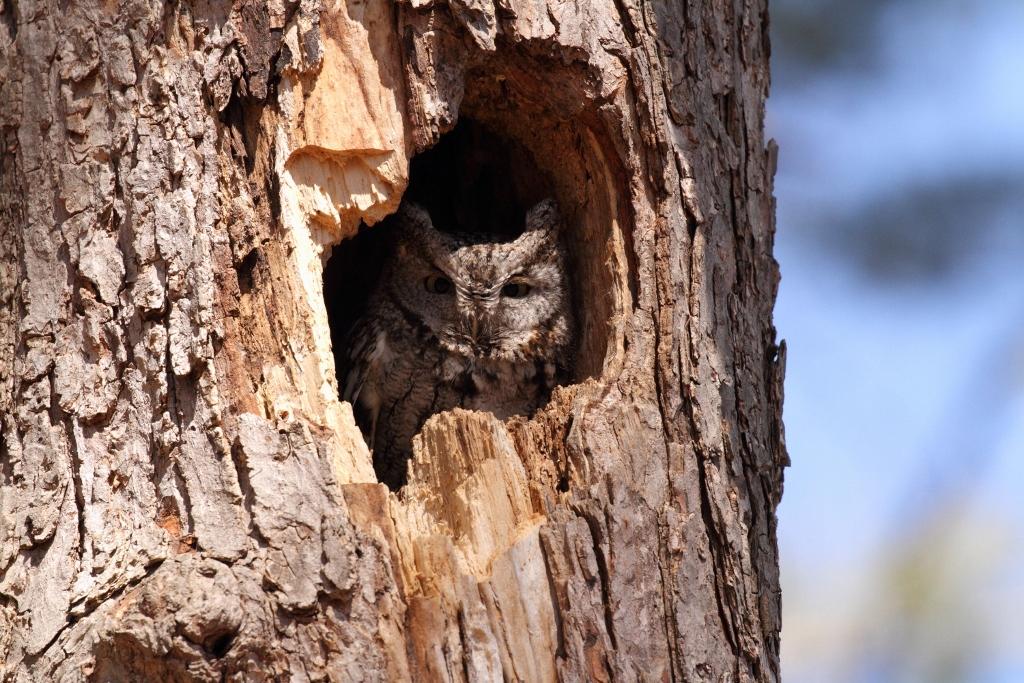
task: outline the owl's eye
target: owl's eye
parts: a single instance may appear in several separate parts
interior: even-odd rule
[[[523,298],[529,293],[531,289],[530,285],[523,282],[511,282],[504,285],[501,290],[503,296],[511,298]]]
[[[443,276],[435,275],[431,275],[426,278],[424,282],[425,289],[429,292],[436,294],[446,294],[452,291],[453,287],[452,282]]]

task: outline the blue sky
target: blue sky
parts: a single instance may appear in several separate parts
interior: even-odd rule
[[[1024,484],[1024,2],[1008,0],[869,1],[855,18],[837,15],[829,26],[827,2],[780,0],[774,3],[773,89],[768,108],[768,133],[779,141],[777,256],[784,276],[776,308],[776,326],[789,345],[785,416],[791,460],[780,514],[784,598],[783,673],[789,681],[927,681],[941,669],[945,680],[1024,681],[1024,628],[1003,616],[1024,611],[1024,506],[1019,488]],[[823,32],[814,51],[786,42],[800,31],[786,31],[786,19],[805,16]],[[935,598],[900,612],[901,599],[932,580],[941,584]],[[888,576],[913,559],[917,585],[894,592]],[[888,610],[887,625],[902,625],[894,634],[875,627],[872,615]]]

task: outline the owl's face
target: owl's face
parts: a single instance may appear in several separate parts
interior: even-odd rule
[[[515,360],[534,359],[570,337],[569,296],[563,252],[559,242],[559,223],[553,200],[547,200],[534,207],[527,215],[525,232],[512,241],[499,242],[485,236],[448,234],[435,229],[428,214],[420,207],[406,202],[401,208],[398,249],[385,276],[390,296],[410,322],[427,327],[445,350],[469,357]]]

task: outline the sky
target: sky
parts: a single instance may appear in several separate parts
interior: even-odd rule
[[[783,679],[849,682],[1024,681],[1024,626],[1017,617],[1024,608],[1024,470],[1024,0],[862,0],[776,0],[772,3],[773,85],[768,105],[768,132],[780,145],[776,254],[783,277],[775,312],[776,327],[789,346],[784,416],[791,459],[779,512],[783,586]]]

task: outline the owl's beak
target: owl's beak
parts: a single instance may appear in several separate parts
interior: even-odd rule
[[[469,342],[476,353],[481,354],[489,352],[492,343],[486,323],[479,314],[475,315],[472,314],[468,316],[468,334]]]
[[[492,343],[487,319],[488,315],[486,301],[481,297],[474,296],[465,302],[463,310],[464,329],[470,345],[476,353],[482,354],[489,351]]]

